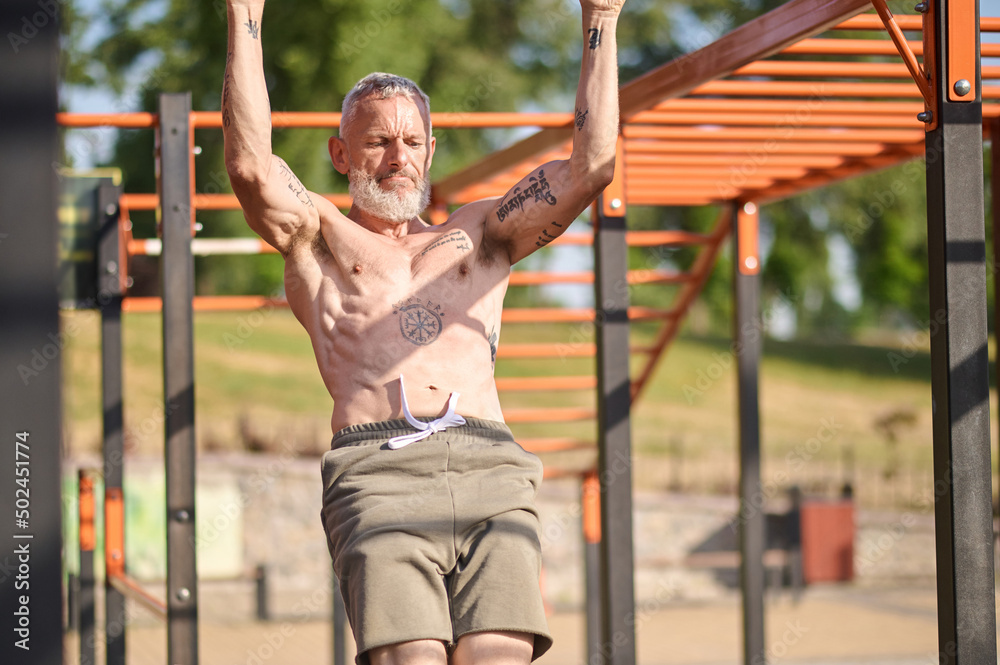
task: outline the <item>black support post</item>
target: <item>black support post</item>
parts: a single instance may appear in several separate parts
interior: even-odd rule
[[[119,227],[119,206],[120,188],[105,182],[98,190],[98,213],[100,221],[97,250],[97,303],[101,317],[103,466],[105,495],[123,491],[123,389],[121,316],[122,312],[122,292],[121,275],[126,268],[120,264],[122,256]],[[111,585],[109,576],[105,576],[105,621],[106,665],[125,665],[126,653],[126,608],[124,595]]]
[[[195,538],[195,464],[193,316],[194,271],[191,244],[192,235],[191,176],[190,93],[161,95],[159,101],[159,185],[161,200],[163,319],[165,441],[167,548],[168,662],[172,665],[194,665],[198,662],[197,589]]]
[[[598,200],[595,240],[595,288],[598,401],[598,470],[600,485],[601,531],[600,548],[601,594],[603,609],[600,651],[605,665],[634,665],[636,661],[634,614],[631,447],[630,421],[631,389],[629,370],[629,339],[626,225],[624,197],[615,194],[622,189],[611,186]]]
[[[61,439],[61,356],[66,340],[60,326],[57,282],[58,228],[56,211],[58,187],[55,165],[60,151],[56,121],[59,62],[59,32],[56,2],[49,9],[33,0],[6,0],[0,4],[0,32],[4,42],[0,54],[0,340],[0,505],[5,510],[0,527],[0,662],[6,665],[61,665],[63,661],[62,516],[60,461]]]
[[[765,662],[764,600],[765,574],[763,559],[765,540],[765,517],[762,503],[759,404],[759,367],[762,343],[762,332],[760,324],[760,287],[758,241],[758,208],[752,201],[736,204],[734,231],[734,341],[736,350],[739,426],[740,499],[737,519],[741,557],[741,574],[743,633],[743,653],[745,665],[760,665]]]
[[[935,44],[928,66],[937,98],[937,108],[932,109],[937,126],[926,134],[925,156],[927,167],[928,243],[930,283],[934,474],[939,640],[939,662],[943,665],[995,663],[997,659],[992,516],[983,181],[981,83],[979,51],[978,7],[974,0],[934,0],[930,22]]]

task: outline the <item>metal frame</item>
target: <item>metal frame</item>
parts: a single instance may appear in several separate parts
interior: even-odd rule
[[[690,205],[773,200],[917,157],[926,151],[933,311],[947,315],[941,331],[933,336],[937,501],[942,662],[995,662],[993,599],[975,595],[993,587],[990,518],[988,415],[985,393],[985,344],[982,231],[981,117],[1000,118],[1000,103],[982,109],[982,100],[1000,100],[1000,86],[981,87],[978,34],[959,37],[977,48],[958,53],[964,71],[975,61],[975,101],[954,100],[945,82],[955,78],[946,67],[957,30],[973,31],[975,8],[970,0],[932,3],[928,45],[906,41],[900,31],[922,30],[924,16],[852,16],[868,7],[868,0],[794,0],[696,52],[657,69],[621,88],[621,105],[626,128],[619,163],[630,177],[602,201],[597,242],[597,310],[505,312],[504,321],[600,321],[597,344],[575,347],[573,356],[597,356],[601,480],[605,481],[613,453],[628,454],[628,398],[637,396],[652,365],[670,342],[683,315],[685,298],[695,296],[727,231],[716,227],[690,275],[662,276],[665,283],[684,278],[685,295],[671,311],[628,307],[625,256],[624,207],[609,208],[611,197],[633,205]],[[500,194],[536,163],[568,155],[569,114],[537,114],[516,123],[509,117],[444,118],[435,113],[437,126],[491,126],[529,124],[545,128],[535,135],[435,184],[436,206]],[[615,482],[602,482],[602,596],[601,641],[590,645],[590,654],[625,640],[608,658],[615,664],[634,661],[634,632],[618,630],[633,598],[631,574],[631,506],[614,467]],[[756,383],[758,349],[741,353],[741,495],[745,503],[759,482],[759,430]],[[763,657],[763,608],[756,598],[755,527],[744,528],[745,658]],[[628,319],[663,320],[665,333],[653,348],[631,349],[650,356],[637,384],[628,381]],[[189,173],[185,182],[176,176],[172,192],[162,189],[163,203],[219,209],[236,205],[232,195],[191,194]],[[753,63],[777,52],[845,57],[902,55],[904,63]],[[757,312],[756,276],[736,272],[737,322]],[[810,37],[828,28],[884,31],[887,25],[895,40],[834,40]],[[932,82],[939,128],[915,120],[927,96],[921,93],[919,78],[926,73],[945,72]],[[340,120],[336,114],[273,114],[275,126],[325,126]],[[544,413],[511,412],[511,421],[584,419],[595,415],[591,409],[564,409]],[[782,117],[801,111],[812,99],[822,99],[822,108],[810,109],[787,136],[773,137]],[[732,182],[727,167],[757,153],[767,158],[741,182]],[[169,121],[189,138],[191,126],[219,126],[218,114],[198,114],[182,121],[178,115]],[[538,344],[500,350],[502,356],[537,357],[552,353],[551,345]],[[170,250],[164,237],[164,264],[187,265],[191,247]],[[136,209],[159,205],[157,194],[129,194],[126,202]],[[858,79],[840,82],[784,80],[809,74]],[[153,126],[158,118],[150,114],[131,114],[129,126]],[[512,381],[508,389],[555,389],[550,383]],[[564,377],[559,389],[590,389],[580,377]],[[730,115],[720,113],[708,96],[725,95]],[[176,453],[181,469],[193,459],[193,447]],[[874,79],[898,77],[908,72],[917,82],[888,83]],[[981,30],[1000,31],[1000,18],[980,21]],[[553,449],[579,443],[561,440],[543,443]],[[191,160],[178,143],[175,162]],[[193,416],[176,420],[177,428],[190,427]],[[926,69],[913,66],[918,54],[924,54]],[[343,195],[328,196],[339,206],[348,203]],[[214,304],[247,307],[251,300]],[[772,80],[745,80],[750,74],[770,76]],[[708,122],[725,126],[722,132],[702,126]],[[542,283],[542,277],[529,276],[523,283]],[[138,310],[150,304],[126,301]],[[857,129],[879,127],[877,134]],[[160,124],[169,119],[161,107]],[[196,308],[214,305],[196,300]]]
[[[931,335],[938,608],[939,658],[941,665],[997,662],[989,408],[982,142],[981,84],[976,56],[971,90],[975,92],[973,101],[952,101],[949,96],[949,45],[956,40],[974,41],[978,57],[979,32],[958,32],[960,26],[969,26],[968,15],[979,16],[975,0],[933,0],[935,49],[930,55],[931,84],[936,86],[938,127],[926,135],[928,241],[931,319],[940,325]]]
[[[196,665],[198,659],[197,592],[195,520],[195,467],[193,311],[194,271],[191,243],[193,210],[191,204],[192,178],[191,166],[193,134],[188,123],[191,108],[190,93],[161,95],[159,99],[159,184],[162,206],[161,212],[162,256],[164,382],[167,546],[168,661],[173,665]]]
[[[598,475],[600,484],[601,537],[600,542],[600,595],[603,612],[601,617],[600,650],[603,665],[634,665],[637,657],[635,647],[631,453],[631,385],[629,375],[629,293],[627,287],[628,258],[625,234],[626,224],[622,170],[617,168],[615,180],[601,196],[596,204],[595,255],[595,302],[597,310],[596,340],[597,356]]]
[[[124,265],[119,222],[119,202],[121,188],[108,182],[99,186],[97,214],[101,217],[97,248],[97,304],[101,315],[102,409],[102,446],[105,500],[105,509],[116,508],[115,497],[121,496],[123,484],[123,419],[122,344],[121,321]],[[111,576],[106,574],[104,593],[106,665],[125,665],[126,653],[126,611],[124,595],[112,586]],[[114,564],[124,566],[124,549],[110,551],[106,543],[106,549],[116,560]],[[106,512],[105,525],[110,524]]]
[[[58,226],[56,213],[58,185],[54,165],[59,156],[59,136],[56,125],[59,40],[57,17],[41,11],[35,0],[9,0],[0,5],[0,31],[8,42],[0,54],[0,209],[0,321],[4,330],[0,349],[0,417],[3,460],[0,464],[0,500],[6,511],[0,531],[2,535],[0,590],[0,662],[11,665],[59,665],[63,662],[62,517],[60,452],[61,446],[61,354],[65,341],[60,335],[57,269]],[[25,23],[38,12],[45,21],[28,25],[34,32],[25,39]],[[28,469],[28,476],[16,475],[17,468]],[[24,638],[28,651],[15,644]],[[19,517],[15,509],[28,511]],[[26,519],[20,527],[16,519]]]
[[[743,652],[745,665],[766,663],[764,606],[765,572],[763,558],[765,547],[765,515],[762,505],[760,425],[759,410],[759,369],[763,333],[760,316],[759,210],[755,202],[737,202],[732,212],[734,243],[733,259],[734,345],[736,360],[738,403],[739,485],[740,503],[736,521],[740,546],[740,570],[742,597]]]

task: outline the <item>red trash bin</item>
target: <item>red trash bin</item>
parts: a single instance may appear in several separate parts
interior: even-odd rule
[[[853,500],[825,500],[805,499],[800,508],[801,545],[803,576],[805,584],[818,582],[849,581],[853,579],[853,554],[855,530]]]

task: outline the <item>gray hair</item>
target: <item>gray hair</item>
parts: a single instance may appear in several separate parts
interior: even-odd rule
[[[379,72],[375,72],[366,76],[357,83],[346,96],[342,105],[342,116],[339,131],[341,137],[345,136],[347,127],[354,117],[358,103],[366,98],[387,99],[399,96],[405,96],[416,104],[418,98],[423,102],[427,115],[426,121],[428,136],[430,132],[430,102],[428,97],[412,80],[397,75]]]

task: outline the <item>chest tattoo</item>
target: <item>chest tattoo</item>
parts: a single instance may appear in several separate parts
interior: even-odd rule
[[[439,337],[443,324],[442,320],[445,315],[440,304],[414,297],[396,303],[393,307],[393,314],[398,316],[400,331],[404,339],[417,346],[425,346],[431,344]]]

